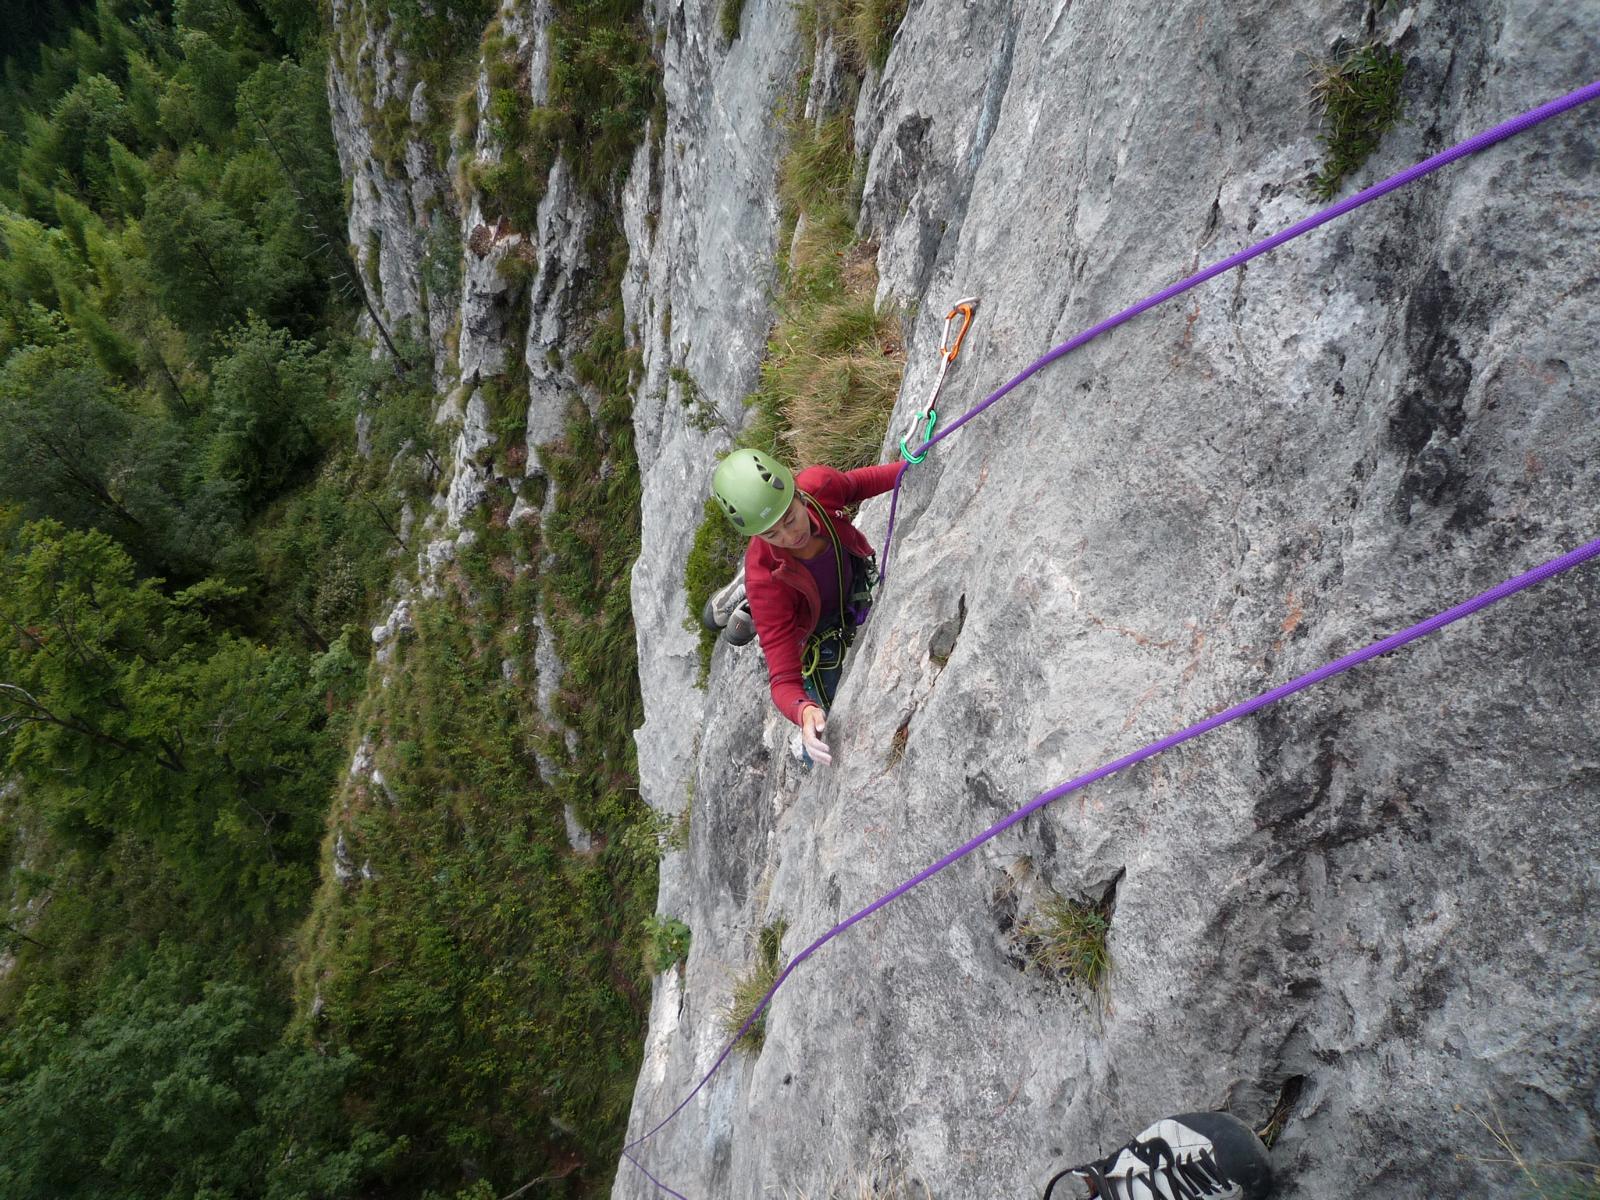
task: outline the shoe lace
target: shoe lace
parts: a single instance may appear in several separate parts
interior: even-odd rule
[[[1134,1186],[1141,1183],[1157,1200],[1198,1200],[1224,1193],[1233,1182],[1218,1165],[1210,1148],[1178,1155],[1163,1138],[1153,1138],[1147,1141],[1134,1141],[1099,1162],[1061,1172],[1049,1180],[1043,1200],[1049,1200],[1056,1183],[1067,1175],[1077,1175],[1091,1185],[1091,1196],[1111,1200],[1135,1200]],[[1106,1174],[1125,1150],[1143,1162],[1145,1170],[1122,1171],[1115,1175]]]

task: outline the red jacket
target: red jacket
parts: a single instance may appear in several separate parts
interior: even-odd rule
[[[802,707],[812,702],[805,693],[801,665],[803,645],[817,625],[822,606],[816,585],[809,571],[790,553],[752,536],[745,554],[745,588],[759,641],[767,661],[772,699],[781,713],[798,725]],[[845,517],[845,508],[892,489],[901,464],[889,463],[842,473],[828,466],[812,466],[796,475],[797,488],[813,497],[831,518],[843,551],[863,558],[873,553],[870,543]],[[814,511],[807,509],[814,532],[826,536]]]

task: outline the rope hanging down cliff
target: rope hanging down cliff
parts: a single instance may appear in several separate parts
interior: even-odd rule
[[[1053,801],[1357,666],[1435,632],[1505,598],[1600,556],[1600,537],[1421,622],[1210,717],[1047,791],[1012,813],[830,929],[797,954],[770,987],[736,1034],[730,1039],[703,1078],[662,1121],[623,1149],[623,1154],[643,1170],[630,1151],[652,1137],[676,1117],[715,1074],[741,1038],[760,1017],[779,988],[798,967],[825,944]],[[650,1176],[656,1186],[680,1200],[687,1199]]]
[[[1600,556],[1600,537],[1432,617],[1159,740],[1045,792],[828,930],[794,956],[697,1084],[664,1119],[623,1147],[623,1155],[661,1191],[680,1200],[688,1199],[655,1177],[632,1153],[677,1117],[708,1083],[794,971],[827,943],[1055,800],[1357,666],[1435,632],[1516,593]],[[1049,351],[906,457],[897,479],[883,555],[886,570],[900,483],[908,466],[1035,373],[1095,337],[1141,313],[1322,224],[1460,158],[1476,152],[1600,96],[1600,80],[1469,139],[1335,205],[1136,304]]]

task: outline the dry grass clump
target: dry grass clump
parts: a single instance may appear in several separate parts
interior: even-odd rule
[[[815,125],[802,119],[791,121],[789,128],[789,147],[779,167],[778,195],[784,210],[792,216],[804,215],[814,221],[826,210],[834,210],[852,224],[851,207],[856,163],[851,122],[848,113],[841,112]]]
[[[779,195],[794,224],[779,299],[780,318],[770,338],[756,403],[761,415],[762,434],[796,467],[822,462],[843,470],[875,462],[899,388],[905,358],[897,314],[876,309],[875,244],[858,242],[855,236],[855,159],[848,115],[841,113],[817,125],[799,121],[791,128],[791,144],[779,174]]]
[[[874,462],[899,389],[903,366],[898,319],[891,313],[877,311],[870,291],[802,307],[784,318],[774,333],[763,368],[762,390],[778,398],[784,426],[780,435],[790,460],[796,464],[825,463],[844,469]]]
[[[793,229],[781,271],[778,321],[770,337],[759,390],[752,399],[759,416],[750,442],[779,454],[796,468],[822,462],[843,470],[875,462],[899,389],[905,359],[898,313],[876,308],[876,245],[855,237],[855,159],[848,115],[842,113],[815,125],[801,120],[791,126],[791,145],[780,171],[779,194]]]
[[[1600,1200],[1600,1162],[1550,1161],[1530,1160],[1523,1153],[1497,1113],[1487,1117],[1475,1111],[1466,1110],[1481,1125],[1502,1153],[1498,1156],[1488,1157],[1461,1155],[1457,1157],[1485,1164],[1514,1168],[1520,1185],[1516,1195],[1526,1200]],[[1465,1111],[1458,1105],[1456,1111]]]
[[[780,919],[762,928],[758,938],[756,961],[748,971],[736,981],[729,1001],[722,1014],[720,1025],[725,1036],[731,1038],[737,1036],[780,976],[786,964],[781,952],[781,940],[787,929],[787,922]],[[754,1056],[759,1054],[764,1045],[766,1014],[764,1009],[737,1046],[741,1052]]]
[[[1041,900],[1036,910],[1021,926],[1019,932],[1030,961],[1038,968],[1091,989],[1097,987],[1104,978],[1110,962],[1107,944],[1110,926],[1109,915],[1099,906],[1057,896],[1052,893]]]
[[[907,10],[907,0],[812,0],[801,7],[801,27],[816,38],[825,33],[834,33],[846,60],[859,70],[865,70],[868,66],[882,68],[889,54],[893,41]]]

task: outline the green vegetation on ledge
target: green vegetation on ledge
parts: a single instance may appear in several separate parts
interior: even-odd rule
[[[724,41],[730,43],[739,36],[744,5],[744,0],[722,0],[718,15],[719,31]]]
[[[1037,910],[1019,931],[1020,936],[1031,963],[1038,969],[1089,989],[1098,987],[1110,965],[1107,944],[1111,923],[1104,907],[1061,897],[1051,893],[1041,899]]]
[[[515,41],[495,31],[484,42],[490,89],[488,111],[482,116],[501,149],[497,160],[472,163],[470,180],[481,192],[485,214],[505,218],[515,229],[532,230],[549,171],[561,146],[582,148],[567,159],[585,193],[603,200],[626,169],[652,115],[661,113],[665,103],[648,33],[635,0],[557,0],[552,31],[553,58],[544,104],[533,104],[527,72]]]
[[[724,1036],[731,1038],[739,1034],[783,972],[786,962],[781,952],[781,941],[788,928],[787,922],[780,918],[762,927],[757,938],[755,961],[747,972],[736,980],[729,1000],[723,1012],[720,1025]],[[767,1014],[764,1009],[751,1025],[736,1047],[742,1052],[752,1057],[758,1056],[763,1048]]]
[[[533,640],[525,616],[538,602],[538,538],[490,523],[449,574],[452,594],[413,606],[414,633],[403,635],[390,688],[375,694],[364,714],[382,784],[360,777],[346,784],[338,839],[359,881],[326,880],[306,932],[298,1009],[304,1037],[364,1063],[356,1093],[375,1110],[386,1136],[401,1145],[384,1177],[391,1193],[462,1188],[464,1160],[489,1179],[510,1182],[570,1166],[583,1195],[600,1194],[614,1164],[609,1157],[632,1091],[644,1002],[642,944],[628,917],[653,906],[655,854],[630,834],[635,814],[600,797],[583,804],[578,816],[597,838],[593,853],[573,853],[566,845],[562,803],[574,792],[541,777],[537,749],[553,740],[531,707]]]

